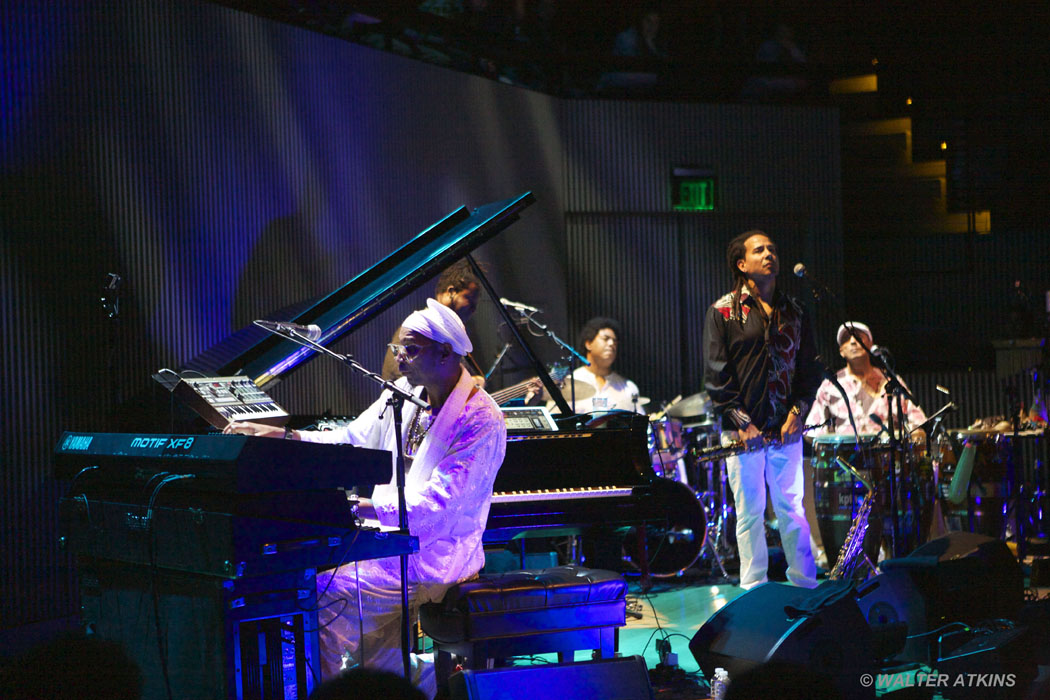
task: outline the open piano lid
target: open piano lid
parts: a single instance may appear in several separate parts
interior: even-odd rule
[[[376,264],[290,319],[281,319],[304,325],[317,324],[322,330],[318,343],[326,346],[365,323],[438,274],[441,270],[465,256],[517,220],[521,211],[536,201],[530,191],[515,197],[481,206],[470,212],[465,206],[455,210]],[[188,362],[185,367],[213,376],[247,375],[261,388],[285,377],[317,352],[250,325]]]

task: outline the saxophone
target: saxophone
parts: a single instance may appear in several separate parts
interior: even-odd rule
[[[876,568],[864,552],[862,547],[868,526],[868,520],[876,493],[874,486],[855,469],[840,457],[836,457],[836,465],[851,474],[863,484],[867,490],[866,494],[851,525],[850,529],[841,547],[837,560],[828,576],[829,580],[850,579],[860,563],[866,563],[873,572]],[[858,554],[863,560],[858,560]]]
[[[737,440],[731,440],[722,445],[694,449],[691,453],[695,462],[698,464],[725,459],[729,457],[763,449],[770,446],[777,446],[782,445],[778,431],[765,431],[763,435],[763,440],[761,444],[756,446],[750,446]],[[827,426],[828,421],[812,425],[804,425],[801,430],[802,434]]]

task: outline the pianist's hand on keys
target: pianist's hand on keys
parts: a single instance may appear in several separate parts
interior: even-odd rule
[[[272,426],[264,424],[245,421],[231,421],[223,430],[223,434],[239,434],[252,436],[278,438],[281,439],[293,439],[298,440],[299,436],[295,430],[290,430],[284,427]]]

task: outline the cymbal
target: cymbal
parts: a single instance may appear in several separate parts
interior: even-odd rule
[[[666,411],[667,415],[680,419],[706,415],[712,413],[712,404],[707,392],[700,392],[683,399],[669,407]]]
[[[575,400],[579,401],[591,398],[596,392],[596,387],[585,382],[577,381],[575,384]],[[573,399],[573,389],[571,380],[567,379],[561,387],[561,393],[566,400],[571,402]]]

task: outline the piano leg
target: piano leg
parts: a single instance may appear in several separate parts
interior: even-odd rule
[[[640,587],[643,592],[648,592],[652,587],[652,583],[649,569],[647,545],[647,533],[645,523],[641,523],[635,528],[636,536],[636,554],[635,559],[638,563],[640,574]]]

